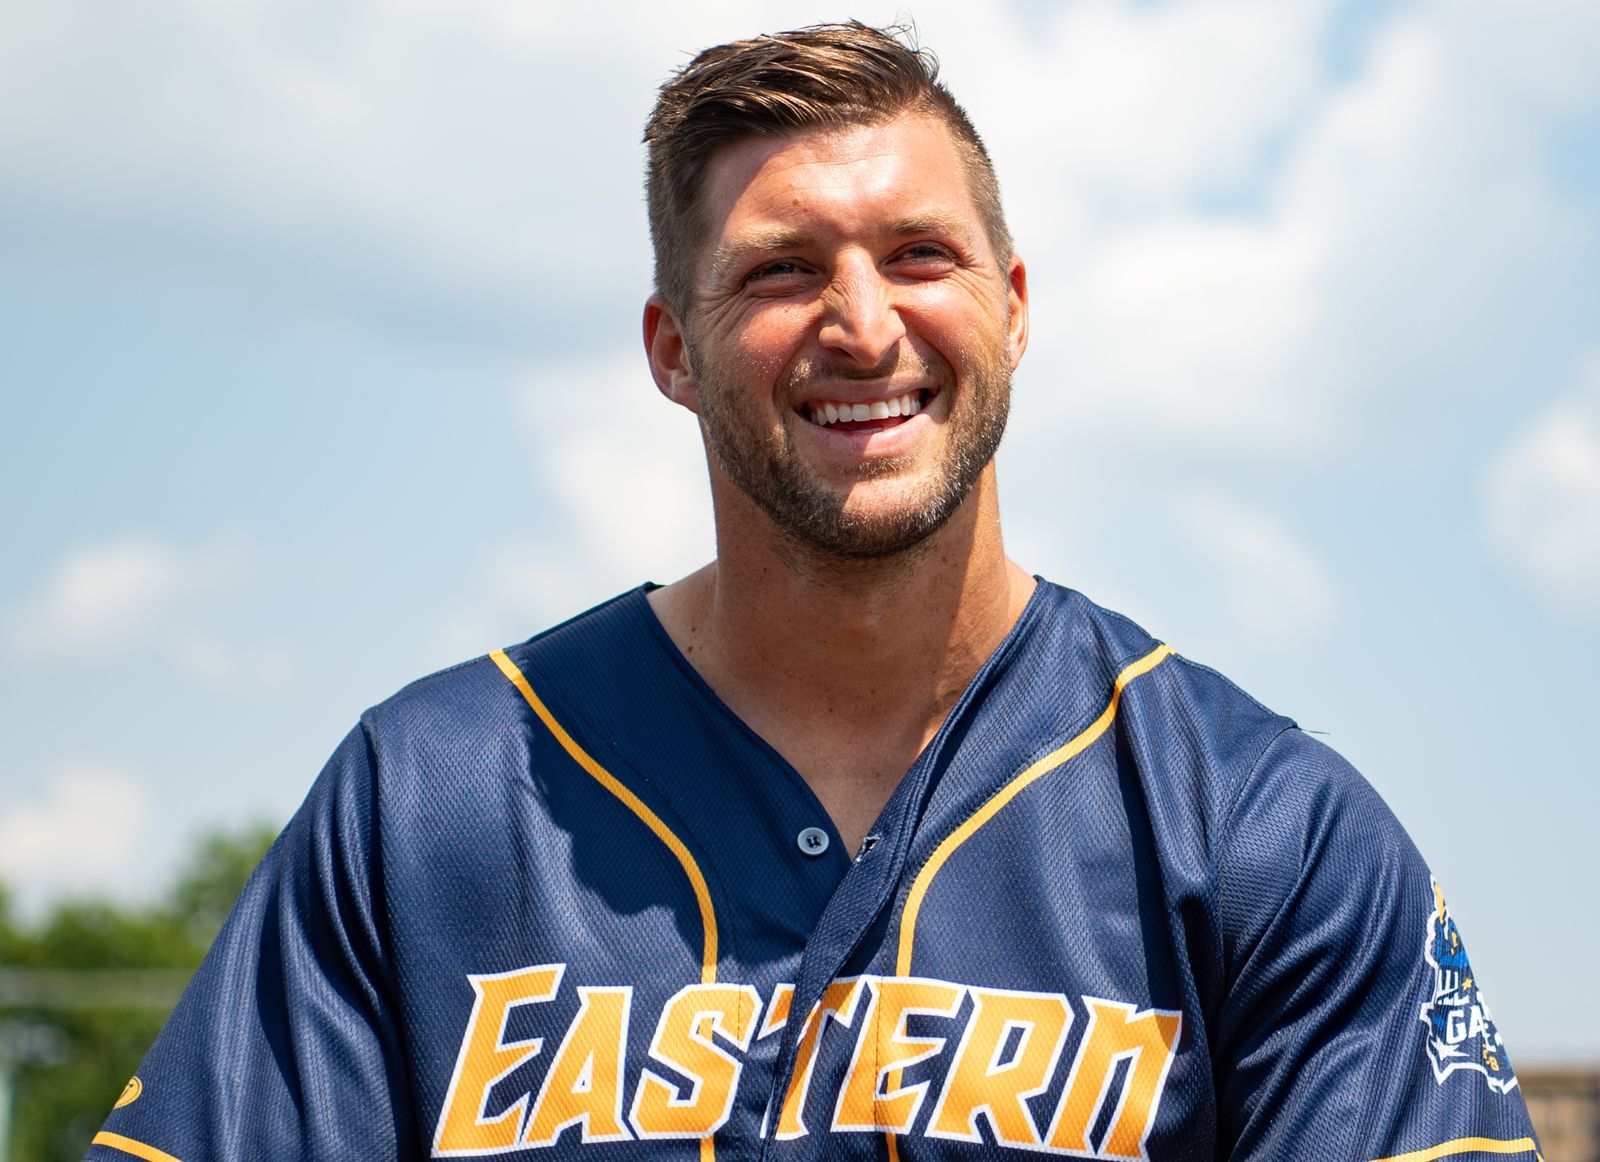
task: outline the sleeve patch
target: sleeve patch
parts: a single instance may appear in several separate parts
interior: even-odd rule
[[[1507,1093],[1518,1083],[1487,1003],[1467,957],[1466,950],[1437,881],[1432,882],[1433,907],[1427,915],[1423,953],[1430,968],[1430,998],[1420,1009],[1420,1019],[1427,1028],[1426,1049],[1436,1080],[1440,1085],[1452,1074],[1462,1070],[1481,1075],[1492,1092]]]
[[[138,1076],[133,1076],[127,1083],[112,1109],[121,1109],[131,1104],[141,1096],[143,1088],[141,1080]]]

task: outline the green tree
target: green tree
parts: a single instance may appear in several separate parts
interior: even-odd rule
[[[36,1039],[59,1046],[59,1059],[20,1064],[15,1070],[10,1162],[77,1162],[165,1020],[183,984],[198,965],[248,877],[272,841],[275,829],[260,826],[202,837],[165,895],[157,903],[128,907],[97,901],[59,903],[36,927],[17,922],[4,889],[0,887],[0,1027],[32,1029]]]

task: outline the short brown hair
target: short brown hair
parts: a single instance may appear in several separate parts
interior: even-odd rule
[[[907,113],[929,113],[945,123],[966,157],[969,186],[997,260],[1004,263],[1012,251],[992,162],[968,116],[937,77],[938,61],[930,51],[917,46],[910,26],[876,28],[854,22],[821,24],[705,49],[663,85],[643,135],[649,150],[646,185],[657,288],[682,321],[692,301],[693,264],[707,229],[698,204],[708,163],[719,147],[753,136],[778,136],[806,130],[879,123]]]

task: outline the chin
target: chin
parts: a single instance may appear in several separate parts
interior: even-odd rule
[[[930,485],[893,498],[876,498],[872,503],[846,503],[833,507],[812,506],[802,513],[786,506],[784,511],[769,512],[789,543],[812,553],[843,560],[879,560],[911,554],[929,545],[960,507],[964,497],[950,497]]]

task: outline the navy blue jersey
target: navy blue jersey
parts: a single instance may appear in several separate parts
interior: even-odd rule
[[[1211,672],[1070,591],[1045,583],[900,784],[860,851],[847,851],[808,785],[698,679],[636,590],[526,643],[417,682],[361,718],[253,879],[191,986],[87,1156],[95,1162],[504,1157],[532,1149],[560,1159],[1019,1159],[1038,1153],[1105,1159],[1390,1162],[1496,1155],[1533,1160],[1536,1147],[1512,1069],[1440,888],[1378,795],[1336,755]]]

